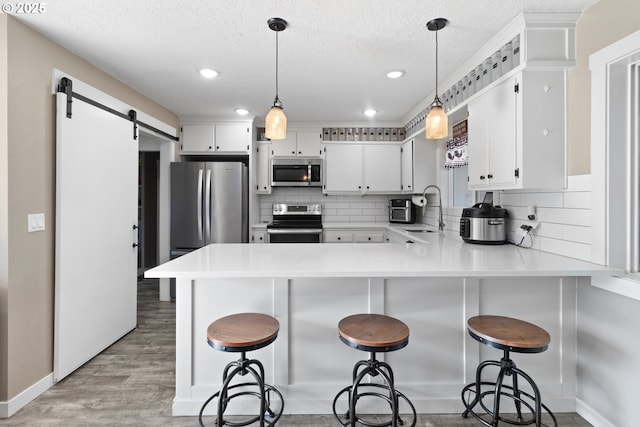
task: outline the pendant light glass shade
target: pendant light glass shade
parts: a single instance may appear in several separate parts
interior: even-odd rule
[[[442,108],[442,104],[436,94],[436,98],[431,105],[431,108],[426,119],[425,132],[426,130],[426,138],[431,139],[442,139],[448,137],[448,117]]]
[[[446,26],[449,21],[443,18],[437,18],[427,22],[427,28],[431,31],[436,31],[436,71],[435,75],[436,85],[436,92],[434,100],[431,105],[426,119],[425,130],[425,135],[427,139],[442,139],[448,137],[448,116],[444,111],[438,95],[438,31]]]
[[[285,30],[288,24],[283,18],[272,18],[268,20],[268,27],[276,33],[276,63],[275,84],[276,92],[274,102],[272,107],[265,118],[265,135],[268,139],[275,140],[281,140],[286,138],[287,124],[287,119],[278,96],[278,33]]]
[[[287,124],[287,119],[281,106],[277,106],[274,102],[274,105],[268,113],[265,120],[265,136],[272,140],[280,140],[286,138]]]

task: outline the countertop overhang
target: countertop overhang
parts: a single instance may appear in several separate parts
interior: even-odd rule
[[[210,278],[319,277],[503,277],[526,276],[591,276],[616,274],[617,270],[584,261],[512,245],[481,245],[465,243],[453,232],[440,232],[420,233],[420,243],[335,243],[313,244],[212,244],[149,270],[144,275],[149,278],[188,278],[195,279]]]

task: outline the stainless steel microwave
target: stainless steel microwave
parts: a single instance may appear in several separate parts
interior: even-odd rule
[[[322,159],[309,158],[305,159],[272,159],[271,186],[286,186],[297,187],[304,186],[313,187],[322,186]]]

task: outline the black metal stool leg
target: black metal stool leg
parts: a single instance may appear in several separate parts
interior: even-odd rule
[[[553,425],[557,427],[557,421],[554,414],[543,404],[538,386],[528,374],[517,368],[512,360],[503,358],[500,362],[494,361],[486,361],[481,363],[476,372],[476,382],[468,385],[462,390],[462,399],[466,409],[461,416],[466,417],[470,414],[484,425],[490,427],[495,427],[500,422],[518,425],[525,425],[534,424],[538,427],[542,426],[542,413],[543,409],[553,419]],[[500,416],[500,400],[503,396],[512,399],[515,405],[517,420],[515,421]],[[495,382],[484,382],[480,381],[482,369],[489,365],[501,367]],[[533,396],[521,390],[518,381],[518,376],[522,377],[530,386],[533,391]],[[478,403],[491,418],[490,422],[483,419],[473,409]],[[488,408],[482,400],[486,395],[494,398],[492,409]],[[522,411],[523,404],[530,412],[532,417],[525,420]],[[468,392],[475,392],[473,400],[467,403],[464,395]],[[504,384],[504,376],[512,376],[512,386]],[[494,387],[491,391],[482,391],[482,385]]]
[[[467,418],[468,414],[471,413],[473,408],[480,402],[482,394],[481,387],[482,383],[481,379],[481,375],[484,368],[488,366],[500,366],[499,362],[491,360],[487,360],[480,363],[476,369],[476,373],[475,382],[466,386],[462,391],[461,396],[466,408],[462,415],[465,418]],[[475,388],[474,393],[475,391],[474,399],[470,403],[466,403],[466,400],[464,396],[466,392],[470,391],[471,388]]]
[[[246,426],[258,422],[261,427],[268,426],[273,426],[279,419],[282,413],[283,406],[277,414],[271,409],[271,401],[270,396],[271,392],[275,393],[282,403],[284,403],[283,397],[279,391],[273,387],[265,384],[264,379],[264,368],[260,361],[255,359],[247,360],[243,351],[240,359],[232,362],[227,365],[223,372],[223,383],[221,389],[209,398],[203,405],[199,414],[199,422],[201,427],[204,427],[202,417],[205,409],[214,398],[218,397],[217,413],[216,425],[219,427],[227,425],[234,426]],[[224,420],[224,413],[230,400],[242,395],[251,395],[259,398],[260,402],[260,407],[258,415],[244,422],[237,422],[231,423]],[[249,374],[253,377],[253,382],[247,382],[231,385],[231,382],[237,375],[244,376]],[[250,386],[257,387],[258,391],[240,391],[234,394],[230,393],[233,388]]]
[[[391,368],[387,363],[376,360],[374,352],[369,360],[357,362],[354,369],[354,375],[352,384],[346,387],[339,392],[334,399],[333,406],[333,411],[340,424],[344,426],[355,426],[359,423],[368,426],[375,426],[379,427],[388,426],[395,427],[405,424],[399,413],[400,398],[406,402],[409,406],[413,414],[413,421],[411,427],[415,426],[417,418],[415,408],[411,402],[401,393],[395,389],[395,385],[393,372]],[[379,424],[363,420],[357,416],[356,408],[358,399],[364,396],[372,396],[384,398],[389,403],[391,410],[391,421]],[[348,393],[348,409],[345,415],[346,420],[343,422],[338,416],[336,410],[336,404],[338,400],[344,393]],[[374,377],[380,375],[383,380],[383,384],[372,383],[362,384],[362,381],[368,376]],[[368,391],[360,391],[360,387],[376,387],[385,390],[385,395],[378,392]]]

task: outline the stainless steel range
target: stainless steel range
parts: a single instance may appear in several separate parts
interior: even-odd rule
[[[294,205],[284,204],[273,204],[273,221],[267,225],[267,234],[269,243],[322,243],[322,217],[320,204],[298,204]]]

